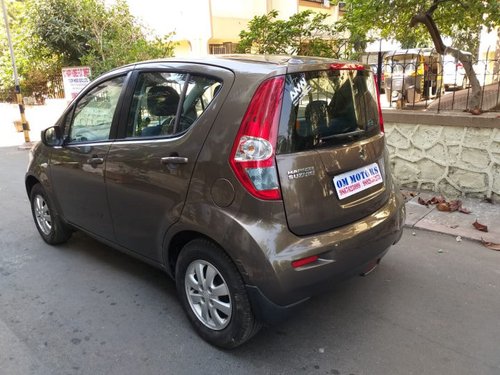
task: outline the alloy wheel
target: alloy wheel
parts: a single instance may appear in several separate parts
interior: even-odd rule
[[[230,292],[227,284],[220,272],[211,263],[201,260],[195,260],[188,265],[185,275],[185,290],[188,302],[196,317],[207,327],[214,330],[222,330],[230,323],[232,312],[232,308]]]
[[[52,219],[48,205],[44,198],[40,195],[36,195],[34,199],[34,209],[36,221],[38,225],[42,232],[46,235],[50,235],[52,228]]]

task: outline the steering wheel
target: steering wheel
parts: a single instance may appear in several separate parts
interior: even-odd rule
[[[163,135],[174,135],[173,130],[174,132],[174,126],[176,117],[174,116],[168,116],[162,123],[162,129],[160,134]],[[193,118],[192,120],[189,116],[181,115],[178,124],[177,133],[179,133],[189,128],[193,122]]]

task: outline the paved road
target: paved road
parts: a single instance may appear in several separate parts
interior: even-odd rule
[[[500,254],[468,241],[456,242],[454,237],[424,231],[408,230],[400,243],[390,251],[378,269],[367,277],[349,280],[327,294],[313,299],[290,320],[278,326],[265,329],[244,347],[228,352],[220,351],[201,341],[191,329],[179,305],[173,283],[159,271],[110,249],[81,234],[77,234],[65,246],[51,247],[42,242],[33,226],[22,182],[28,153],[12,148],[0,148],[0,313],[0,371],[1,375],[22,374],[281,374],[385,374],[468,374],[500,374]]]

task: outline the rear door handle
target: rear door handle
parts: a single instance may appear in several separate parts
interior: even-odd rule
[[[95,166],[99,164],[103,164],[104,162],[104,158],[100,157],[93,157],[89,159],[88,158],[87,163],[93,166]]]
[[[188,162],[188,158],[186,157],[172,156],[168,156],[170,157],[162,157],[161,160],[161,164],[187,164]]]

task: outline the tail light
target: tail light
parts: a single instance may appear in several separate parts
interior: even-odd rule
[[[275,150],[285,78],[284,75],[265,80],[258,88],[254,95],[244,116],[230,154],[230,164],[237,178],[249,193],[258,198],[266,200],[279,200],[281,197],[275,160]]]

